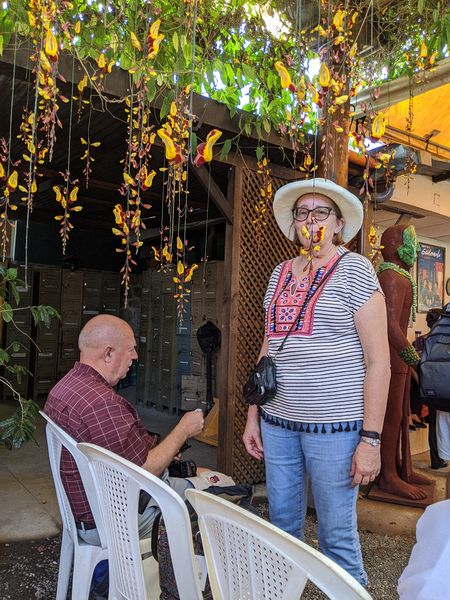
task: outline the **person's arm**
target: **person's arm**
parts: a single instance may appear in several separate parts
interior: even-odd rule
[[[145,463],[142,467],[154,475],[160,476],[179,452],[180,449],[189,438],[199,434],[203,430],[204,420],[204,416],[202,411],[198,410],[186,413],[172,431],[156,446],[149,450]]]
[[[249,406],[248,411],[246,425],[242,438],[247,451],[250,455],[258,460],[263,460],[263,448],[260,431],[258,408],[257,406]],[[264,356],[268,354],[268,340],[266,335],[264,338],[260,353],[258,358],[258,362]]]
[[[383,425],[389,387],[390,375],[389,344],[388,345],[386,308],[384,299],[381,293],[375,292],[371,297],[355,314],[355,324],[362,347],[366,366],[366,374],[364,384],[364,411],[363,430],[381,432]],[[365,485],[371,481],[378,475],[381,466],[380,453],[380,446],[374,447],[360,441],[354,454],[351,473],[354,485],[361,484]]]

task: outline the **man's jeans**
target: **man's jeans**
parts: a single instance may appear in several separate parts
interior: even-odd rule
[[[146,538],[150,539],[154,520],[159,509],[157,504],[151,498],[142,515],[138,515],[138,521],[139,535],[140,539]],[[191,483],[185,479],[170,477],[166,469],[161,478],[176,492],[185,500],[185,496],[184,492],[188,489],[193,487]],[[84,531],[79,529],[78,534],[81,539],[87,543],[99,546],[100,544],[100,540],[97,529],[93,529]]]
[[[303,539],[304,522],[307,508],[307,493],[308,477],[311,483],[318,523],[318,538],[321,551],[341,566],[363,585],[367,585],[367,576],[363,568],[360,544],[357,528],[356,504],[358,493],[358,486],[352,486],[350,474],[353,454],[359,441],[360,421],[356,430],[331,432],[331,424],[325,425],[327,433],[309,433],[290,430],[261,421],[261,430],[263,442],[270,519],[272,523],[298,538]]]

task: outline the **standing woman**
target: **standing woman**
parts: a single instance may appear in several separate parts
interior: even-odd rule
[[[367,584],[367,576],[364,570],[357,527],[356,504],[359,483],[365,485],[374,480],[380,470],[380,439],[386,404],[390,374],[385,302],[375,272],[369,260],[355,253],[348,253],[341,244],[352,239],[361,228],[363,217],[362,203],[351,193],[329,180],[318,178],[288,183],[276,192],[273,207],[276,221],[284,235],[301,247],[299,255],[277,266],[272,273],[264,301],[265,317],[265,334],[260,356],[269,354],[276,363],[277,394],[260,409],[250,406],[243,441],[249,454],[265,463],[270,518],[273,523],[302,540],[307,503],[307,478],[311,483],[318,523],[318,538],[321,551],[342,566],[363,585]],[[288,332],[283,348],[277,351]]]

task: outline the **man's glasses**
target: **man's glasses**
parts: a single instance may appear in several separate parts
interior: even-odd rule
[[[310,212],[313,218],[317,221],[324,221],[328,218],[331,213],[336,214],[331,207],[316,207],[312,209],[308,209],[304,207],[293,208],[293,216],[294,220],[299,221],[305,221],[309,217]]]

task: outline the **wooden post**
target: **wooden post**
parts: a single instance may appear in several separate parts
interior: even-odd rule
[[[236,374],[236,366],[232,349],[236,346],[239,278],[239,235],[241,219],[242,179],[242,169],[236,165],[229,173],[227,196],[231,206],[233,206],[233,225],[227,221],[225,235],[225,251],[224,292],[222,316],[222,336],[218,383],[216,394],[220,400],[218,454],[218,470],[231,475],[233,469],[234,409],[234,382]]]
[[[319,137],[318,146],[320,149],[317,162],[318,166],[317,172],[319,176],[333,181],[339,185],[346,188],[348,179],[348,162],[349,158],[348,139],[349,115],[350,102],[348,101],[339,108],[337,112],[332,115],[328,114],[328,107],[326,103],[323,112],[325,122],[319,131]],[[338,133],[332,123],[337,122],[343,129],[343,133]]]

